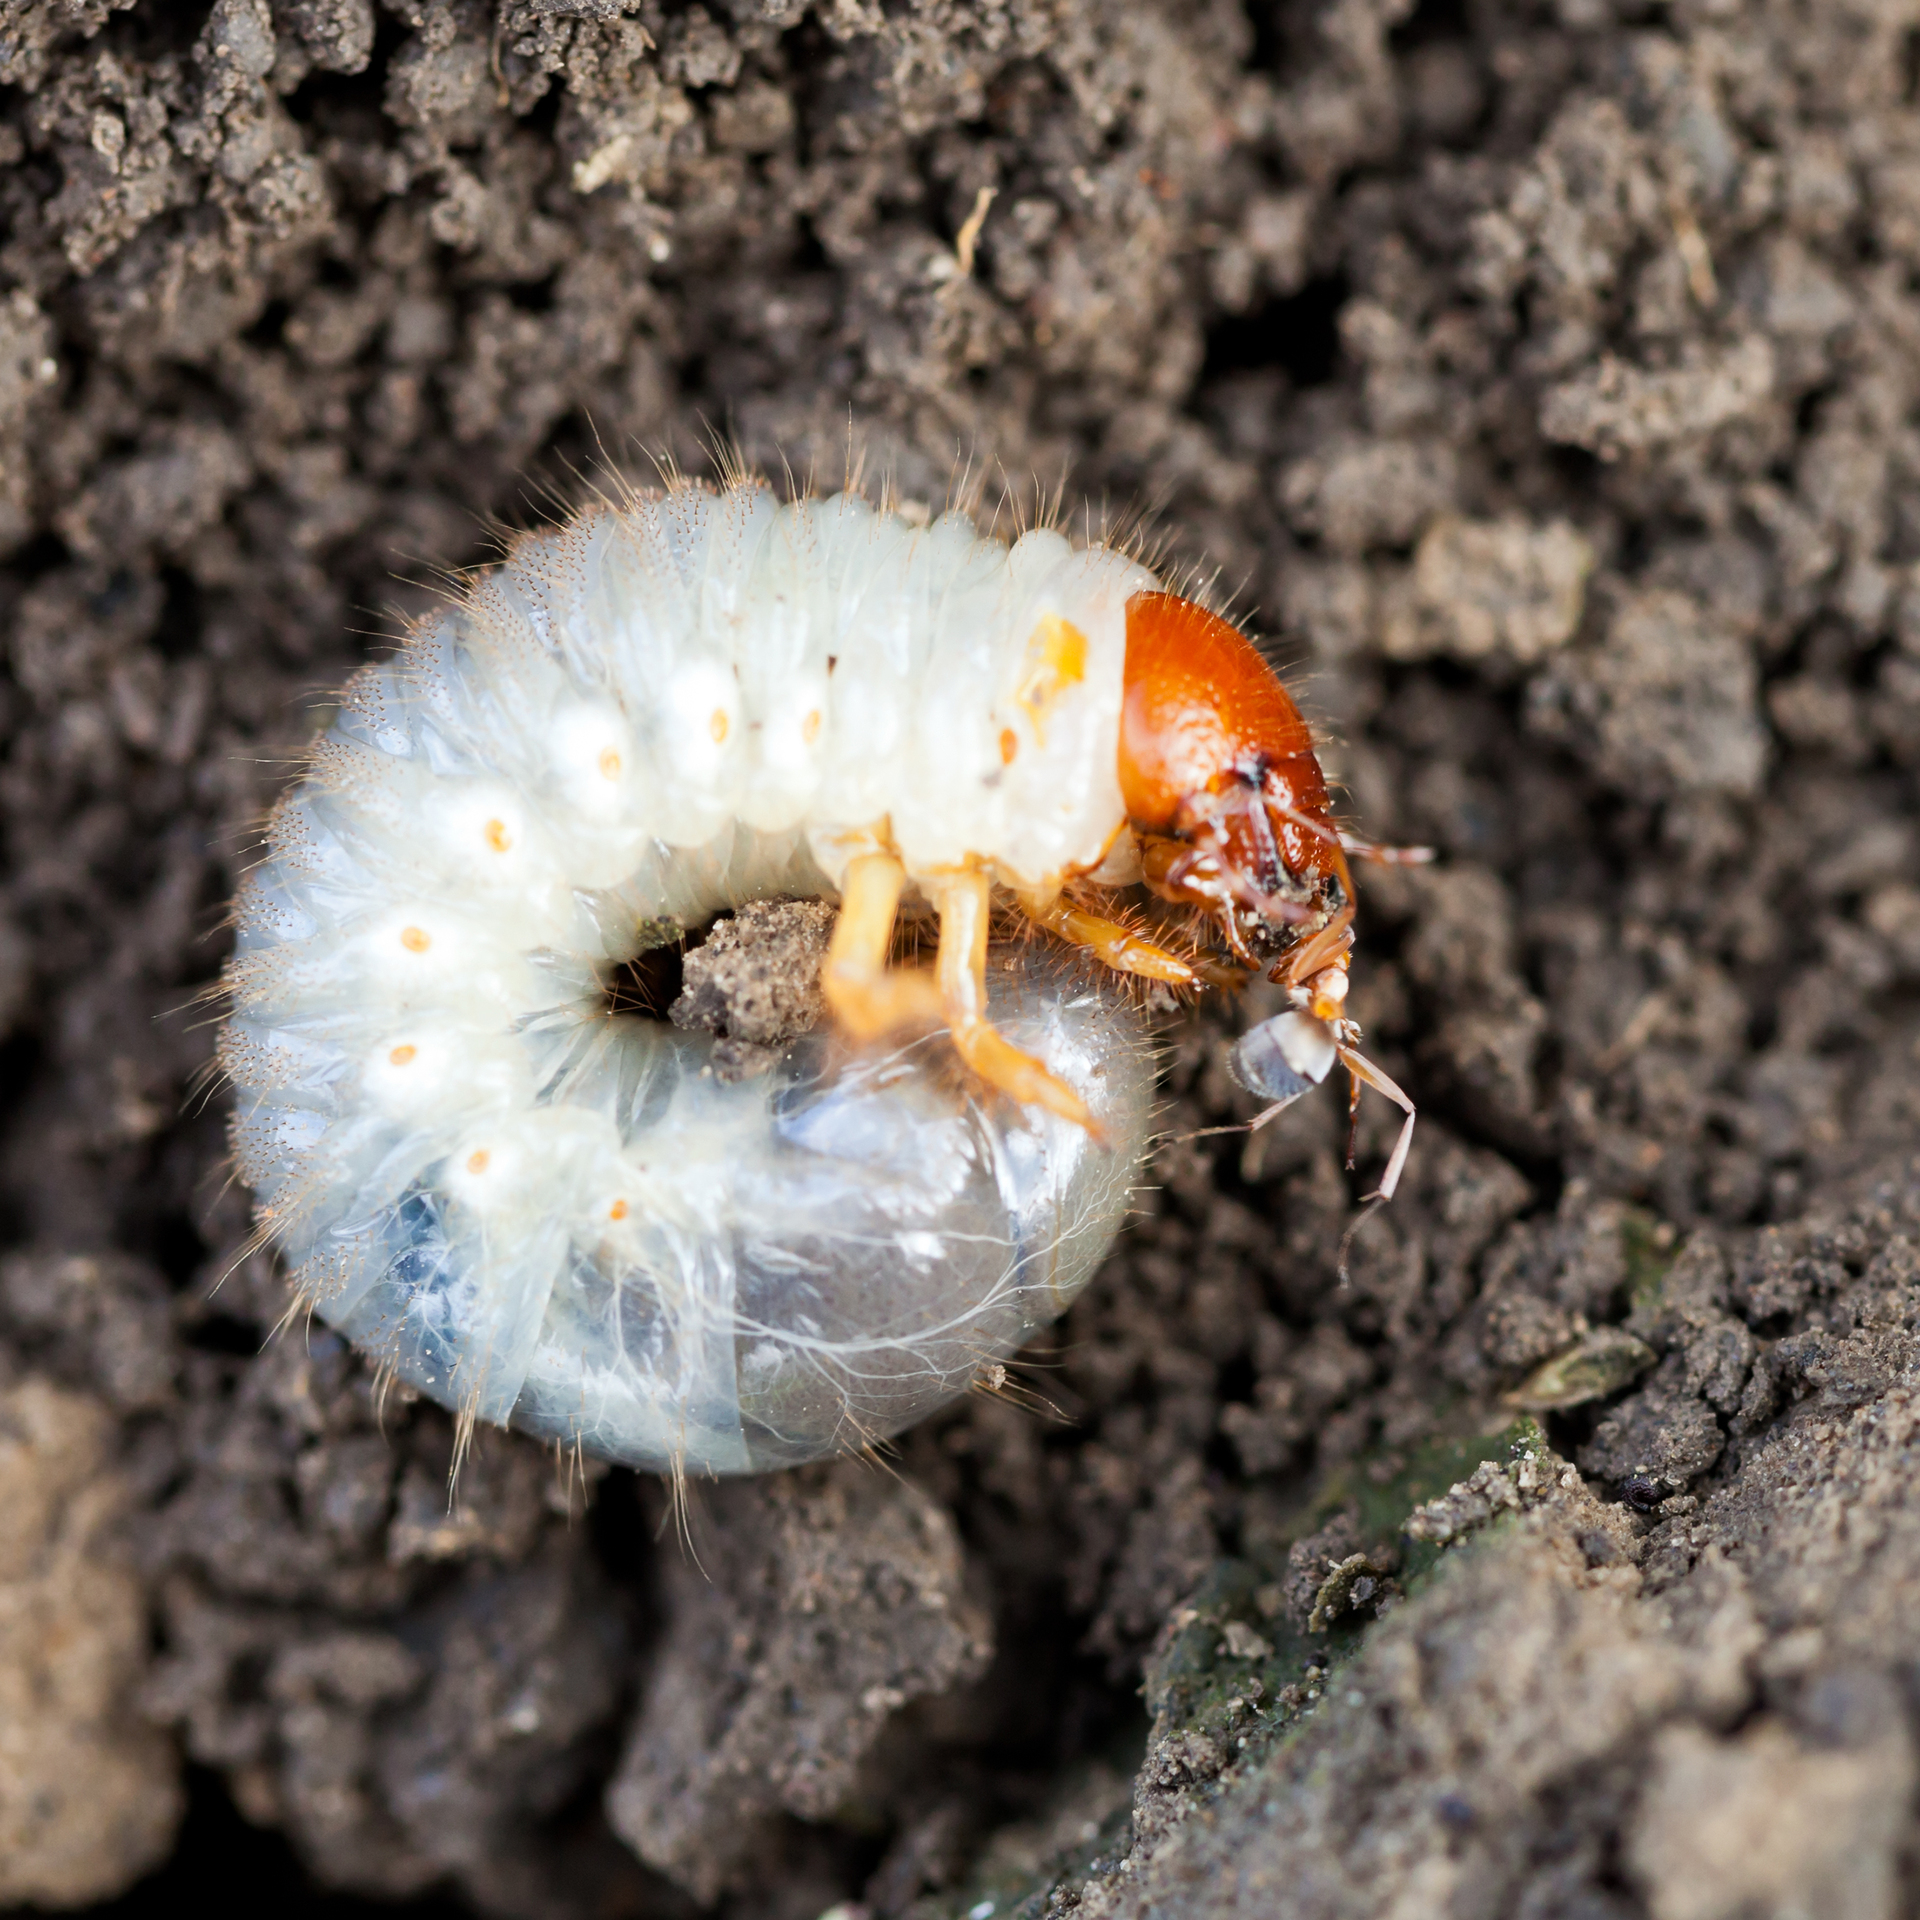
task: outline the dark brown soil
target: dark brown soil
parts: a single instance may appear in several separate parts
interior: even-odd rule
[[[1893,1916],[1920,1901],[1920,520],[1920,0],[708,0],[0,0],[0,803],[7,843],[0,911],[0,1902],[172,1901],[229,1875],[294,1913],[315,1887],[520,1916],[1038,1915]],[[1356,824],[1443,857],[1365,878],[1355,1010],[1423,1116],[1402,1198],[1360,1233],[1343,1287],[1335,1249],[1396,1117],[1369,1099],[1353,1178],[1331,1094],[1257,1135],[1186,1136],[1246,1115],[1224,1048],[1261,1000],[1168,1021],[1167,1137],[1137,1224],[1070,1318],[1008,1385],[905,1438],[896,1476],[856,1465],[698,1492],[685,1548],[656,1485],[619,1472],[568,1479],[532,1444],[484,1436],[448,1509],[451,1425],[425,1405],[376,1404],[365,1368],[319,1328],[263,1342],[285,1301],[224,1175],[221,1100],[196,1096],[226,900],[258,816],[354,660],[576,470],[721,433],[836,486],[849,458],[935,506],[969,466],[1012,495],[1154,506],[1175,563],[1205,566],[1292,665]]]

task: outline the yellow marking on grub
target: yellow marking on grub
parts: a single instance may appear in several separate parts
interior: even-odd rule
[[[1044,750],[1044,722],[1047,714],[1067,688],[1085,680],[1089,645],[1086,634],[1056,614],[1044,614],[1028,639],[1028,654],[1033,663],[1014,698],[1028,715]]]
[[[430,936],[422,929],[416,926],[408,926],[402,930],[400,937],[401,943],[409,952],[420,953],[427,951],[431,944]]]
[[[628,1217],[629,1209],[628,1203],[623,1199],[616,1199],[611,1205],[608,1212],[609,1219],[615,1221],[623,1220]]]
[[[1042,662],[1055,673],[1062,685],[1079,683],[1085,678],[1088,644],[1086,636],[1080,629],[1056,615],[1048,614],[1041,621],[1036,633],[1042,637]]]
[[[809,711],[803,722],[802,731],[803,741],[810,746],[816,742],[822,727],[822,716],[818,709]]]
[[[471,1154],[466,1163],[466,1169],[469,1174],[477,1176],[484,1174],[489,1164],[490,1156],[487,1150],[480,1149]]]
[[[509,850],[512,844],[505,823],[496,817],[485,822],[484,837],[490,849],[496,853],[503,853]]]
[[[609,747],[601,752],[598,759],[598,771],[603,778],[611,782],[619,779],[622,769],[622,758],[616,749]]]
[[[728,717],[724,709],[715,708],[709,720],[709,731],[713,740],[716,745],[723,744],[728,734],[729,724]]]
[[[390,1063],[398,1068],[411,1063],[416,1056],[417,1050],[412,1044],[403,1044],[392,1048],[389,1057]]]
[[[1002,730],[998,741],[1000,755],[1003,765],[1011,765],[1018,753],[1018,737],[1010,727]]]

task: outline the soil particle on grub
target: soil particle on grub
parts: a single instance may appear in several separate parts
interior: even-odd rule
[[[42,1809],[7,1861],[45,1902],[107,1896],[169,1845],[182,1757],[323,1887],[517,1914],[918,1914],[1179,1911],[1882,1915],[1913,1907],[1913,1339],[1920,1084],[1920,145],[1910,4],[1111,4],[684,5],[678,0],[0,0],[0,1391],[63,1413],[41,1483],[73,1490],[8,1571],[0,1676],[34,1673],[48,1607],[85,1621],[67,1691],[35,1696],[0,1802]],[[1353,1012],[1422,1115],[1401,1195],[1337,1253],[1398,1118],[1369,1098],[1351,1178],[1337,1098],[1305,1099],[1254,1136],[1225,1058],[1272,988],[1166,1019],[1165,1139],[1108,1268],[1006,1382],[901,1439],[896,1461],[697,1495],[692,1559],[650,1485],[483,1434],[448,1493],[457,1435],[319,1329],[296,1326],[232,1187],[197,1015],[255,823],[351,667],[576,476],[659,449],[695,465],[715,421],[754,459],[836,485],[851,456],[911,510],[938,511],[971,466],[1002,529],[1050,499],[1158,503],[1170,568],[1199,566],[1289,665],[1356,828],[1439,850],[1431,869],[1363,871]],[[821,916],[790,908],[688,954],[685,1007],[748,1070],[810,1016]],[[77,1754],[112,1790],[67,1793]]]
[[[683,989],[667,1011],[675,1026],[712,1032],[719,1038],[713,1054],[713,1071],[722,1079],[744,1079],[771,1066],[783,1044],[813,1029],[826,1015],[819,977],[834,919],[831,905],[814,900],[748,904],[717,922],[704,941],[683,958]]]

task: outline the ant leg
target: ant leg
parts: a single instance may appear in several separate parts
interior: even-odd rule
[[[1351,927],[1355,916],[1354,904],[1349,900],[1324,927],[1283,956],[1284,972],[1278,976],[1278,983],[1293,986],[1309,979],[1350,947],[1352,943]]]
[[[822,992],[839,1025],[857,1039],[874,1039],[905,1026],[937,1026],[943,1015],[942,998],[932,976],[923,969],[893,969],[887,965],[898,904],[905,877],[901,861],[890,853],[869,853],[851,860],[842,883],[842,904],[821,976]]]
[[[1342,849],[1354,858],[1378,865],[1419,865],[1431,863],[1436,857],[1435,849],[1423,846],[1389,846],[1372,843],[1343,832],[1338,835]]]
[[[961,871],[942,876],[931,885],[940,928],[936,972],[938,986],[955,1048],[968,1067],[980,1078],[1022,1104],[1038,1105],[1101,1137],[1081,1096],[1039,1061],[1010,1044],[985,1017],[985,985],[991,882],[983,871]]]
[[[1117,922],[1057,900],[1043,907],[1037,900],[1021,900],[1021,910],[1034,923],[1074,945],[1085,948],[1110,969],[1180,986],[1201,985],[1202,977],[1198,967],[1153,942],[1142,939]]]
[[[1258,973],[1257,963],[1251,968],[1245,968],[1201,954],[1189,963],[1200,984],[1237,991]]]
[[[1268,791],[1265,797],[1269,809],[1296,826],[1335,847],[1344,855],[1379,865],[1414,865],[1431,863],[1436,857],[1436,849],[1423,846],[1391,846],[1374,843],[1314,819]]]
[[[1206,984],[1237,986],[1263,966],[1248,947],[1236,916],[1236,906],[1250,906],[1269,920],[1296,925],[1315,917],[1315,908],[1236,883],[1214,847],[1149,836],[1140,839],[1139,849],[1145,885],[1163,899],[1198,908],[1212,919],[1244,972],[1235,972],[1203,959],[1191,964]]]
[[[1392,1199],[1408,1157],[1416,1116],[1415,1105],[1390,1077],[1354,1049],[1342,1045],[1337,1048],[1337,1057],[1350,1074],[1355,1098],[1362,1082],[1395,1102],[1406,1116],[1376,1193],[1366,1198],[1384,1201]]]
[[[1210,914],[1220,915],[1236,903],[1280,922],[1298,924],[1314,917],[1314,907],[1265,893],[1234,875],[1215,844],[1203,841],[1190,842],[1144,835],[1138,842],[1144,881],[1153,892],[1177,904],[1197,905]]]

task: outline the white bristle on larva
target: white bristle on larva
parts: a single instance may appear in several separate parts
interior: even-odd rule
[[[709,1070],[712,1040],[607,1010],[612,970],[748,901],[833,896],[851,861],[884,839],[923,890],[965,866],[1023,888],[1094,869],[1126,836],[1116,769],[1129,596],[1158,582],[1123,553],[1034,531],[1007,547],[954,513],[919,528],[852,495],[788,502],[752,482],[721,491],[681,484],[527,539],[388,660],[362,671],[269,831],[267,857],[241,890],[220,1060],[236,1086],[235,1158],[302,1297],[396,1376],[449,1406],[637,1466],[751,1472],[870,1444],[933,1410],[1065,1307],[1111,1243],[1146,1136],[1153,1070],[1140,1014],[1079,959],[1038,942],[995,961],[987,1013],[1085,1103],[1096,1130],[984,1092],[932,1038],[858,1048],[827,1028],[790,1045],[770,1072],[732,1082]]]

